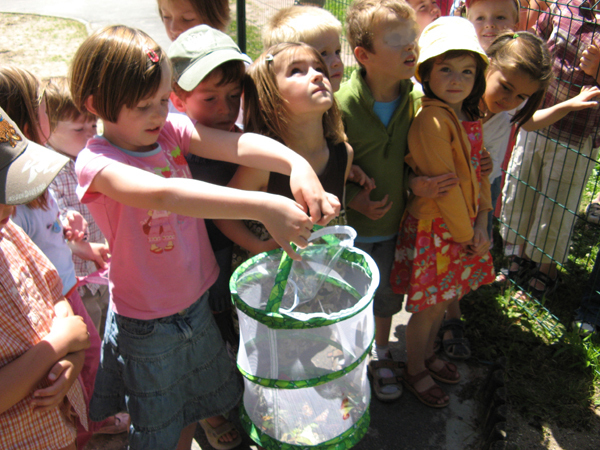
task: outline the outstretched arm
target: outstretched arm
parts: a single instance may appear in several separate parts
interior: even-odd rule
[[[325,193],[314,171],[308,162],[294,151],[274,140],[267,137],[252,133],[232,133],[210,128],[197,124],[196,128],[197,132],[192,137],[190,145],[190,152],[194,154],[212,159],[223,160],[271,172],[277,172],[290,176],[290,186],[295,199],[310,216],[313,223],[324,225],[339,214],[340,206],[339,200],[332,196]]]
[[[125,205],[139,208],[164,210],[191,217],[214,219],[250,219],[262,222],[273,237],[293,258],[299,259],[298,255],[293,251],[289,243],[293,242],[301,248],[306,247],[313,224],[299,204],[287,198],[262,192],[247,191],[223,187],[195,180],[182,178],[165,178],[125,164],[115,162],[107,166],[95,176],[88,188],[88,193],[99,192]]]
[[[534,131],[551,125],[566,116],[569,112],[576,111],[592,107],[598,107],[599,102],[595,99],[600,95],[600,89],[595,86],[584,86],[578,95],[551,107],[536,111],[530,120],[525,123],[522,127],[525,131]]]

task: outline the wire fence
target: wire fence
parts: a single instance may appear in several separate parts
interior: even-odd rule
[[[504,272],[510,277],[515,289],[515,298],[533,319],[555,337],[561,338],[575,317],[594,326],[600,325],[600,262],[593,270],[600,238],[600,203],[593,200],[600,193],[598,155],[600,140],[598,132],[600,108],[589,108],[567,114],[564,118],[543,129],[528,133],[522,130],[515,135],[505,160],[502,174],[503,190],[496,213],[506,256],[523,258],[518,270],[507,262]],[[595,73],[588,75],[580,64],[582,56],[600,59],[600,24],[600,2],[576,0],[549,1],[529,0],[530,7],[521,7],[521,28],[535,31],[546,41],[553,55],[553,78],[542,107],[547,108],[576,96],[585,85],[598,85],[598,65],[596,60]],[[271,16],[281,8],[293,5],[294,0],[241,0],[238,5],[238,23],[242,22],[245,35],[239,38],[253,59],[262,51],[260,32]],[[327,0],[313,0],[310,4],[323,7],[333,13],[343,24],[349,1]],[[351,50],[342,36],[342,51],[346,77],[355,65]],[[245,15],[239,14],[239,10],[245,7]]]

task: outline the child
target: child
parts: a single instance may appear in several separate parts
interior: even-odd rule
[[[425,27],[438,18],[443,14],[436,0],[407,0],[407,2],[414,10],[416,14],[416,20],[419,27],[421,33]]]
[[[84,278],[105,265],[105,261],[108,257],[108,249],[105,239],[86,206],[79,202],[75,192],[77,184],[77,178],[75,172],[75,159],[79,153],[85,146],[86,142],[96,134],[97,122],[96,117],[86,112],[80,113],[73,104],[66,76],[47,79],[45,86],[45,95],[50,123],[51,133],[47,143],[52,149],[68,157],[69,161],[50,186],[50,190],[58,206],[63,221],[71,212],[75,211],[82,215],[87,223],[87,228],[85,240],[99,257],[100,261],[85,260],[73,252],[73,262],[77,277]],[[88,284],[77,288],[85,307],[101,337],[102,336],[108,303],[108,285]]]
[[[76,290],[77,280],[73,263],[71,248],[84,257],[97,260],[99,265],[105,265],[102,255],[91,248],[88,242],[83,241],[67,243],[64,237],[65,233],[59,218],[58,206],[49,191],[45,191],[31,202],[17,206],[13,219],[49,259],[57,270],[62,282],[63,294],[69,302],[73,311],[84,319],[90,334],[90,346],[85,352],[85,363],[81,372],[81,376],[88,403],[93,391],[95,378],[100,356],[100,337]],[[42,90],[36,77],[27,71],[14,66],[6,65],[0,68],[0,104],[7,113],[18,117],[18,126],[27,131],[25,135],[32,140],[36,139],[38,144],[44,144],[51,129],[46,111],[45,91]],[[115,431],[122,432],[128,428],[127,420],[124,416],[122,421],[118,418],[107,419],[103,424],[96,423],[90,424],[89,431],[78,425],[78,445],[82,447],[90,439],[93,432],[105,432],[104,425],[113,427],[118,420],[123,425]],[[33,115],[29,116],[18,113],[22,111],[31,111]],[[76,220],[79,213],[74,213]]]
[[[516,30],[519,22],[520,5],[518,0],[466,0],[466,17],[474,26],[476,30],[480,45],[487,52],[488,48],[500,33],[509,30]]]
[[[81,317],[75,316],[63,296],[61,279],[52,265],[20,228],[13,224],[10,218],[15,205],[34,200],[40,192],[44,192],[67,159],[27,140],[7,114],[0,108],[0,127],[2,131],[0,142],[0,175],[3,181],[0,190],[0,265],[0,300],[2,312],[0,316],[0,422],[2,426],[0,448],[54,448],[75,450],[76,431],[74,423],[77,419],[84,427],[88,426],[83,388],[77,377],[84,364],[84,350],[90,346],[88,330]]]
[[[263,31],[263,45],[265,49],[283,42],[303,42],[314,47],[322,56],[326,64],[329,74],[329,79],[334,93],[339,90],[344,71],[344,66],[341,56],[341,46],[340,39],[342,27],[338,19],[327,10],[314,6],[292,6],[281,9],[270,18]]]
[[[547,127],[539,133],[530,132],[527,123],[520,133],[507,171],[509,175],[504,186],[501,235],[507,244],[506,253],[514,256],[509,272],[520,275],[526,287],[535,298],[539,299],[552,293],[556,287],[558,275],[557,264],[562,264],[567,258],[571,233],[582,192],[593,167],[600,141],[598,130],[600,111],[596,108],[576,108],[556,121],[552,115],[536,123],[536,128]],[[582,0],[575,0],[566,5],[562,3],[551,4],[549,10],[542,14],[537,24],[537,34],[547,42],[550,50],[554,55],[553,76],[542,106],[551,113],[561,108],[559,104],[580,94],[581,86],[596,86],[600,78],[598,71],[600,53],[594,39],[597,29],[595,18],[600,10],[584,8]],[[540,268],[531,272],[537,262]]]
[[[131,416],[130,445],[132,449],[161,448],[189,449],[197,421],[201,418],[212,446],[232,448],[240,443],[240,434],[221,414],[235,406],[241,397],[241,386],[209,311],[206,291],[216,280],[218,269],[201,218],[249,218],[262,221],[284,249],[297,259],[289,241],[305,247],[313,222],[324,224],[340,210],[338,200],[324,193],[313,171],[305,160],[282,145],[258,135],[230,133],[193,124],[186,116],[167,114],[172,79],[169,61],[158,45],[143,32],[123,26],[103,28],[90,36],[77,51],[72,63],[70,81],[74,103],[80,109],[86,109],[104,121],[104,135],[91,140],[77,158],[78,196],[89,208],[108,241],[112,256],[109,282],[111,297],[103,345],[103,356],[91,404],[91,416],[102,419],[126,407]],[[262,193],[238,191],[189,179],[190,175],[185,156],[189,152],[205,157],[266,168],[291,175],[291,185],[298,203],[282,197]]]
[[[405,205],[405,171],[404,158],[406,151],[408,129],[418,105],[420,93],[414,92],[411,78],[414,74],[418,53],[416,42],[419,31],[413,9],[402,0],[356,0],[349,8],[347,14],[347,37],[360,67],[352,73],[350,80],[342,85],[335,97],[339,103],[348,140],[355,153],[355,163],[375,180],[376,189],[364,189],[348,183],[346,194],[348,223],[359,233],[355,245],[370,254],[377,263],[381,276],[381,281],[374,298],[374,310],[376,329],[374,356],[377,360],[391,359],[388,345],[392,316],[402,309],[403,296],[394,294],[389,284],[389,273],[392,265],[396,236]],[[369,367],[374,379],[374,393],[380,400],[389,401],[399,398],[402,393],[396,365],[386,361],[372,361]],[[419,177],[439,195],[444,195],[457,181],[453,174],[430,179]]]
[[[239,112],[245,72],[245,63],[251,63],[250,58],[243,54],[233,40],[225,34],[206,25],[199,25],[181,34],[169,49],[168,54],[174,68],[174,80],[171,101],[177,110],[188,115],[191,119],[207,127],[228,131],[242,132],[235,124]],[[233,322],[231,296],[229,289],[233,244],[228,238],[221,233],[211,220],[206,220],[207,232],[220,269],[218,279],[209,291],[209,303],[223,338],[232,352],[237,348],[239,338]],[[186,157],[193,178],[199,180],[226,186],[236,171],[237,164],[203,158],[189,153]]]
[[[245,130],[262,134],[282,142],[309,161],[326,190],[343,199],[345,182],[349,175],[353,156],[352,149],[346,142],[339,110],[334,100],[324,61],[315,48],[303,43],[283,43],[271,47],[260,56],[248,70],[248,77],[244,92],[245,104]],[[276,248],[276,244],[259,224],[248,224],[252,231],[243,228],[240,222],[216,221],[222,231],[250,254],[236,254],[234,264],[241,263],[251,255]],[[229,186],[238,188],[270,192],[292,198],[292,194],[289,188],[289,177],[263,170],[239,167]],[[367,181],[365,176],[361,180],[358,169],[353,172],[358,183]],[[342,212],[335,223],[345,224],[342,200]]]
[[[407,311],[412,312],[406,331],[407,363],[403,375],[404,384],[422,403],[439,409],[448,405],[450,399],[434,380],[452,384],[458,383],[460,376],[455,365],[438,359],[434,352],[434,342],[449,299],[459,299],[471,290],[495,280],[487,232],[487,215],[491,207],[489,184],[486,176],[481,177],[479,163],[483,148],[479,104],[485,90],[485,69],[488,63],[488,58],[478,42],[474,28],[467,20],[455,17],[443,17],[428,26],[423,32],[419,41],[420,53],[416,76],[423,86],[425,96],[422,100],[422,108],[414,120],[409,132],[409,153],[405,159],[417,175],[436,176],[447,171],[455,172],[462,182],[443,199],[430,199],[411,195],[401,227],[390,281],[395,292],[407,294]]]
[[[164,25],[168,36],[171,41],[175,41],[179,36],[183,32],[198,25],[205,24],[223,32],[225,32],[230,20],[229,0],[157,0],[159,14]]]

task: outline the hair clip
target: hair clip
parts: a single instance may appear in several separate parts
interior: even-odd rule
[[[159,57],[155,51],[149,48],[147,48],[146,51],[146,53],[149,59],[154,63],[158,63],[159,61]]]
[[[273,61],[274,57],[273,55],[269,53],[269,54],[266,55],[265,58],[266,61]]]
[[[513,35],[513,39],[516,39],[520,36],[519,33],[514,33]]]

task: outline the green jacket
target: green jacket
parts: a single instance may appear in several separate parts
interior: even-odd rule
[[[357,69],[335,95],[341,110],[345,129],[349,143],[354,149],[354,163],[362,168],[368,176],[374,178],[377,187],[371,193],[370,198],[375,201],[380,200],[388,193],[393,205],[386,215],[375,221],[348,207],[347,218],[349,225],[355,228],[360,237],[387,236],[397,233],[405,209],[407,196],[407,167],[404,160],[407,150],[407,141],[408,131],[416,110],[420,104],[421,93],[413,89],[412,80],[403,80],[400,85],[400,103],[386,128],[373,110],[375,101],[369,88],[364,80],[361,69]],[[347,205],[361,189],[358,185],[347,183],[346,201]]]

